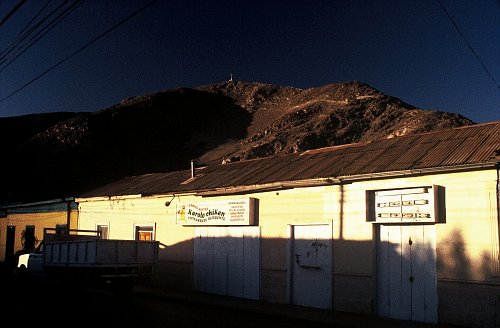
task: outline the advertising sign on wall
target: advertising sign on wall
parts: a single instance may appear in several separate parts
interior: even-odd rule
[[[177,203],[176,212],[176,222],[181,225],[198,226],[211,226],[218,225],[222,226],[233,225],[254,225],[254,214],[255,199],[250,197],[245,198],[229,199],[220,200],[206,201],[201,202],[197,201]]]

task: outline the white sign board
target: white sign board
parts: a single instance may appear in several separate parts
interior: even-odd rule
[[[437,190],[432,186],[424,187],[375,191],[373,201],[374,217],[370,220],[377,223],[417,222],[436,222],[437,202]]]
[[[254,212],[255,198],[246,197],[248,198],[229,199],[208,201],[198,202],[199,201],[177,203],[176,212],[176,222],[181,225],[198,226],[207,226],[250,225],[254,225]]]

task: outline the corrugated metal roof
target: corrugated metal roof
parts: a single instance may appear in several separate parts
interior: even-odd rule
[[[412,170],[452,167],[475,164],[494,164],[500,162],[500,121],[458,128],[381,140],[329,147],[297,153],[223,164],[212,165],[196,169],[196,177],[191,179],[191,170],[174,172],[149,174],[124,178],[81,195],[80,198],[106,196],[117,196],[141,194],[149,195],[207,191],[216,189],[265,185],[288,182],[330,178],[334,179],[351,178],[368,174],[397,172]]]

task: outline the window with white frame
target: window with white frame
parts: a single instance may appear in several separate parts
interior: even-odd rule
[[[154,224],[142,224],[140,225],[136,225],[135,228],[135,240],[139,240],[150,241],[155,240],[155,228]]]

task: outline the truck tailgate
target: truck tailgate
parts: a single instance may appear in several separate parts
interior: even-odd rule
[[[97,240],[83,240],[56,242],[50,242],[45,244],[44,257],[43,262],[44,266],[109,266],[152,265],[156,263],[158,259],[159,242],[155,241],[147,241],[99,239]]]

